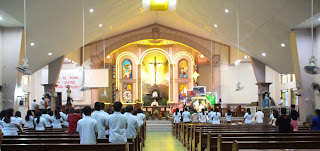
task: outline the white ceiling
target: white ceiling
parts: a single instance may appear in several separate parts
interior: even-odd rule
[[[236,45],[236,20],[237,0],[178,0],[177,8],[175,12],[152,12],[142,10],[141,0],[85,0],[85,44],[102,38],[102,34],[101,30],[97,25],[101,23],[108,36],[117,34],[154,23],[158,23],[208,38],[210,38],[210,33],[207,29],[217,23],[218,27],[214,29],[213,36],[215,40],[229,44]],[[239,5],[240,31],[240,44],[243,51],[247,54],[256,58],[277,71],[283,73],[293,73],[293,68],[290,44],[289,34],[291,30],[310,17],[310,0],[240,0]],[[28,44],[34,42],[35,46],[28,45],[28,54],[31,71],[36,71],[59,57],[72,51],[82,46],[82,0],[27,0],[27,20]],[[0,0],[0,14],[4,20],[0,22],[1,27],[21,27],[23,22],[23,0]],[[319,12],[320,0],[315,0],[315,13]],[[280,43],[285,43],[287,47],[281,48]],[[226,9],[230,9],[228,15],[223,11]],[[266,53],[266,57],[261,56],[262,51]],[[89,13],[90,8],[94,9],[94,13]],[[48,52],[52,52],[53,56],[48,56]]]

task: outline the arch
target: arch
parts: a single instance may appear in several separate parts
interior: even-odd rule
[[[129,56],[133,57],[135,62],[136,66],[135,70],[136,76],[137,77],[138,77],[138,70],[137,71],[138,67],[137,69],[138,65],[138,59],[135,54],[134,54],[131,52],[124,52],[120,54],[119,54],[116,60],[116,74],[117,72],[116,77],[116,88],[119,88],[119,82],[120,84],[119,80],[120,82],[119,78],[120,79],[119,75],[120,76],[119,62],[121,58],[125,56]],[[136,77],[136,83],[138,83],[138,78],[137,79]]]
[[[192,63],[192,65],[195,65],[194,57],[189,53],[187,52],[180,52],[176,54],[173,58],[173,62],[175,62],[176,58],[181,55],[185,55],[189,57]]]

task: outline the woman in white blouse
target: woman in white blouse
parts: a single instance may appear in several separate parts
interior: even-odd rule
[[[52,124],[53,128],[62,128],[61,123],[62,121],[63,123],[63,120],[61,116],[60,115],[59,110],[55,110],[55,113],[53,117],[52,118]]]
[[[200,123],[206,123],[207,121],[207,116],[204,109],[202,109],[202,111],[200,115]]]
[[[245,120],[245,124],[251,124],[252,122],[253,114],[252,116],[250,108],[247,108],[247,114],[246,112],[244,116]]]
[[[20,111],[16,111],[15,116],[16,119],[21,128],[25,127],[24,126],[24,122],[22,118],[21,117],[21,112]]]
[[[40,130],[38,131],[42,130],[45,130],[46,124],[46,119],[40,116],[42,115],[40,111],[37,111],[36,114],[36,118],[34,119],[35,129],[36,130]]]
[[[26,118],[25,116],[26,126],[28,128],[34,128],[34,121],[33,123],[34,118],[31,110],[28,110],[27,113]]]
[[[225,115],[227,123],[231,123],[232,121],[232,114],[229,108],[227,112]]]
[[[220,124],[221,112],[220,114],[217,108],[215,108],[212,117],[213,115],[213,120],[212,124]]]
[[[17,129],[21,132],[23,132],[22,128],[20,126],[15,117],[13,117],[13,112],[15,111],[11,108],[10,108],[6,110],[6,115],[3,121],[3,126],[2,131],[3,129],[3,134],[4,136],[13,135],[18,135]]]
[[[179,112],[179,108],[177,108],[176,107],[175,112],[173,115],[174,119],[174,123],[180,123],[181,122],[180,117],[181,119],[181,113]]]

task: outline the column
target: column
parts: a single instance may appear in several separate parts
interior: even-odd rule
[[[173,100],[173,78],[174,80],[173,74],[174,70],[173,72],[173,64],[170,64],[170,72],[171,70],[170,74],[170,78],[169,91],[170,96],[169,101],[169,102],[173,102],[176,103],[176,100]]]
[[[137,82],[138,88],[138,98],[141,102],[142,100],[142,96],[141,81],[141,64],[139,64],[137,65],[138,71],[138,78],[137,76],[138,80],[138,84]]]

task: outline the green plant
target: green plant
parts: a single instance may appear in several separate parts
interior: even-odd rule
[[[156,108],[156,110],[154,110],[154,114],[159,114],[159,112]]]
[[[149,119],[150,117],[150,112],[144,112],[144,113],[146,117],[146,119]]]
[[[162,105],[167,105],[168,101],[168,99],[164,98],[162,98]]]

